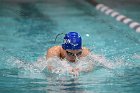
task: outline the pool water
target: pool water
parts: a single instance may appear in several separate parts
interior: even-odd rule
[[[5,2],[1,0],[0,7],[0,53],[0,93],[52,93],[58,92],[59,93],[124,93],[139,93],[140,79],[140,33],[137,33],[122,23],[115,21],[115,19],[105,15],[97,10],[90,4],[83,0],[48,0],[32,2],[21,2],[19,1],[11,2],[7,0]],[[71,77],[67,75],[56,74],[46,71],[42,71],[38,68],[33,65],[40,61],[43,63],[44,62],[43,58],[46,53],[48,48],[55,45],[61,45],[62,41],[63,35],[59,36],[55,43],[55,38],[57,34],[62,33],[66,33],[70,31],[76,31],[80,33],[83,39],[83,46],[87,47],[94,53],[105,56],[109,60],[111,60],[113,64],[116,64],[116,66],[112,67],[107,62],[105,66],[97,66],[93,71],[86,73],[81,73],[79,77]],[[133,2],[129,0],[119,0],[115,1],[111,0],[101,1],[103,0],[98,0],[98,2],[103,3],[107,5],[117,11],[133,19],[138,22],[140,22],[140,5],[139,7],[140,2],[137,0],[133,0]],[[109,69],[106,65],[110,66]],[[38,63],[38,67],[40,66]]]

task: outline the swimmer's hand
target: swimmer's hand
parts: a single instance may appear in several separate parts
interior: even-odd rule
[[[70,74],[72,74],[74,76],[79,76],[79,70],[80,72],[79,68],[74,68],[70,67],[68,70]]]

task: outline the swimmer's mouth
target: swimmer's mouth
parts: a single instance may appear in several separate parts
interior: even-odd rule
[[[75,60],[70,60],[70,62],[75,62]]]

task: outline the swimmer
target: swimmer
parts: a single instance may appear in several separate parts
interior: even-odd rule
[[[87,48],[83,47],[82,46],[82,39],[80,35],[76,32],[70,32],[66,34],[65,33],[64,41],[62,45],[63,46],[55,46],[49,49],[46,56],[47,59],[51,58],[56,56],[63,60],[64,59],[65,59],[69,62],[73,62],[71,63],[77,62],[77,60],[81,58],[82,57],[83,57],[87,56],[90,52]],[[70,67],[69,70],[70,73],[77,73],[81,70],[78,68],[77,68]],[[51,69],[51,67],[48,68]]]
[[[48,50],[46,56],[46,58],[47,60],[54,57],[57,57],[62,60],[66,60],[71,63],[75,63],[81,58],[86,57],[90,53],[89,49],[88,49],[84,47],[82,47],[82,39],[80,35],[76,32],[70,32],[66,34],[65,34],[64,38],[64,42],[63,42],[62,46],[56,46],[52,47],[49,49]],[[71,66],[70,66],[68,70],[70,74],[77,75],[78,75],[81,70],[80,68],[75,68]],[[48,69],[51,70],[54,68],[52,66],[48,66]]]

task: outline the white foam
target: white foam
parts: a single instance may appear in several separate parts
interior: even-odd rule
[[[123,73],[124,69],[123,71],[122,67],[127,66],[129,65],[127,64],[125,64],[122,58],[119,58],[112,61],[107,59],[107,58],[101,55],[97,55],[92,53],[93,54],[90,54],[86,57],[84,57],[80,59],[76,60],[78,61],[74,63],[69,62],[65,60],[61,60],[57,57],[52,58],[46,61],[46,59],[39,59],[39,60],[36,64],[36,65],[41,71],[48,70],[47,68],[46,70],[47,66],[51,65],[54,68],[50,71],[53,73],[55,73],[59,75],[67,75],[69,74],[68,69],[70,67],[79,68],[81,72],[89,72],[93,70],[94,70],[94,68],[98,67],[102,67],[114,74],[117,75],[123,75],[124,71]]]
[[[13,68],[17,68],[18,70],[18,77],[23,78],[37,78],[42,79],[43,78],[44,80],[44,76],[39,69],[38,69],[31,64],[27,62],[22,61],[15,57],[9,57],[11,58],[7,59],[7,66],[9,63],[10,66],[8,67]]]
[[[140,55],[136,54],[132,56],[134,57],[132,58],[140,59]]]
[[[89,37],[89,34],[86,34],[87,37]]]
[[[136,32],[140,33],[140,28],[139,26],[136,30]]]

